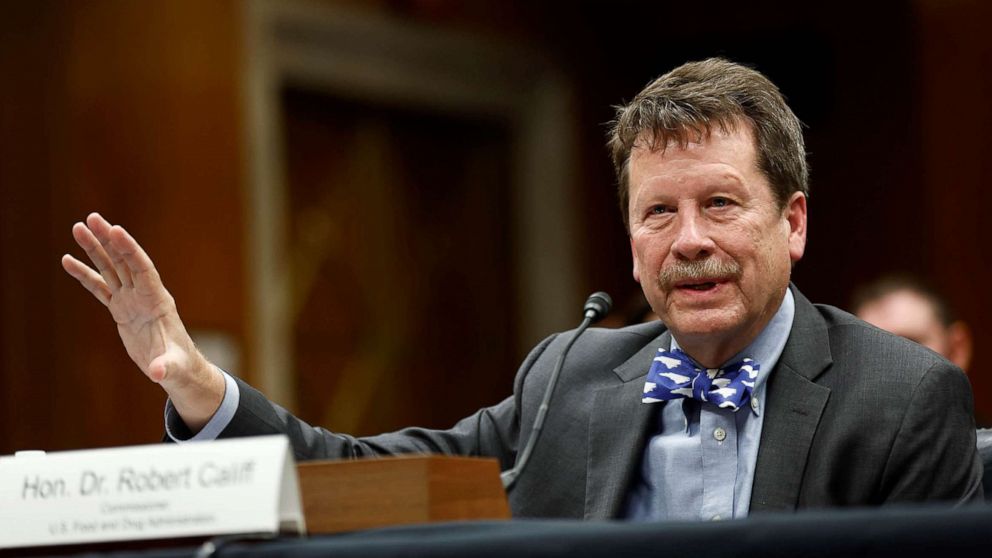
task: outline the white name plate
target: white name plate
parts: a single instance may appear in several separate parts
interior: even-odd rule
[[[296,471],[288,440],[283,435],[179,444],[166,444],[0,457],[0,548],[256,533],[305,532]]]

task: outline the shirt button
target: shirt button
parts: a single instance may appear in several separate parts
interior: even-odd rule
[[[759,406],[758,400],[757,399],[752,397],[750,401],[750,404],[753,411],[758,412]]]
[[[717,427],[713,432],[713,436],[717,441],[721,442],[725,440],[727,434],[725,430],[721,427]]]

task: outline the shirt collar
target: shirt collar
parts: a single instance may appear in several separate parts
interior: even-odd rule
[[[751,358],[757,362],[760,366],[752,395],[759,393],[782,353],[791,332],[795,314],[795,301],[791,289],[787,288],[782,302],[773,317],[752,343],[723,363],[721,367],[741,360],[746,357]],[[680,348],[673,334],[671,341],[670,350]],[[757,414],[757,410],[752,407],[752,412]]]

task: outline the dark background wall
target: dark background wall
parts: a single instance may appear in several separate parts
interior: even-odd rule
[[[0,10],[0,454],[23,448],[60,449],[152,442],[160,438],[162,394],[128,360],[103,309],[60,271],[59,256],[73,248],[68,228],[95,209],[128,226],[156,260],[189,327],[222,331],[243,344],[249,307],[244,272],[249,254],[244,240],[244,125],[240,116],[242,2],[129,2],[127,1],[5,3]],[[986,132],[992,125],[991,41],[981,24],[992,20],[992,5],[978,0],[760,5],[720,2],[689,8],[670,2],[478,2],[396,1],[329,2],[325,5],[497,40],[523,43],[552,60],[573,82],[580,161],[575,186],[582,224],[575,232],[586,290],[605,289],[621,300],[635,294],[627,242],[616,207],[612,173],[602,144],[613,105],[631,97],[650,79],[687,60],[719,55],[755,66],[779,85],[806,126],[812,173],[809,246],[794,280],[811,300],[844,306],[855,284],[884,272],[904,269],[935,281],[975,331],[977,350],[971,377],[979,413],[992,416],[992,324],[986,316],[992,304],[984,215],[992,177]],[[418,391],[415,403],[353,424],[358,433],[417,422],[440,427],[484,402],[495,402],[509,392],[513,366],[527,349],[502,342],[500,368],[467,400],[446,389],[437,399]],[[464,307],[441,305],[422,328],[466,323]],[[499,292],[501,278],[472,274],[480,292]],[[513,303],[499,321],[502,333],[512,329]],[[421,386],[444,381],[424,365]],[[251,346],[244,346],[244,375],[251,380]],[[455,284],[438,282],[433,297],[453,292]],[[486,229],[498,246],[500,224]]]

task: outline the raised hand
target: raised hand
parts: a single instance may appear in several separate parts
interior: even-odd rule
[[[147,376],[165,389],[183,420],[194,432],[202,427],[217,409],[224,395],[224,380],[220,373],[196,348],[179,317],[174,299],[164,286],[152,261],[132,236],[120,226],[113,226],[97,213],[91,213],[84,223],[76,223],[72,229],[73,238],[86,253],[93,266],[89,266],[69,254],[62,256],[63,268],[106,306],[117,325],[119,334],[130,357]]]

